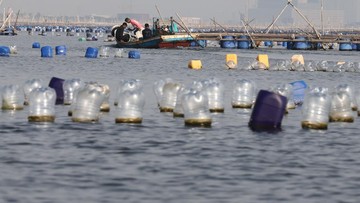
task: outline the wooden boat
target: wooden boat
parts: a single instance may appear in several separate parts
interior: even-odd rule
[[[130,38],[128,42],[120,41],[117,40],[117,47],[122,48],[168,48],[185,47],[189,47],[191,43],[194,39],[194,37],[187,34],[174,34],[172,35],[165,35],[155,36],[151,38],[147,39],[140,39]]]

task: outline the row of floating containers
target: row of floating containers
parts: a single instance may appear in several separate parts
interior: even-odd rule
[[[237,79],[232,86],[231,104],[233,108],[252,109],[248,124],[251,129],[257,131],[276,131],[282,129],[281,124],[284,115],[289,113],[298,106],[302,107],[302,115],[301,126],[305,129],[317,129],[326,130],[329,122],[345,122],[352,123],[360,113],[358,107],[360,101],[359,92],[346,84],[340,84],[331,90],[323,87],[310,87],[303,81],[296,81],[273,86],[268,89],[258,89],[254,81],[243,79]],[[56,116],[55,105],[69,105],[68,115],[73,122],[89,123],[98,122],[100,117],[100,112],[109,112],[111,107],[109,99],[111,91],[108,85],[95,82],[86,82],[79,79],[64,79],[53,77],[47,86],[42,85],[42,81],[38,79],[27,80],[22,88],[18,85],[7,85],[2,88],[2,110],[23,110],[25,106],[29,106],[28,122],[54,122]],[[183,117],[185,126],[200,127],[211,127],[212,123],[211,113],[224,113],[225,105],[225,87],[221,80],[214,78],[193,81],[190,85],[186,85],[169,78],[154,81],[153,88],[160,112],[173,113],[173,117]],[[146,97],[142,81],[136,79],[120,80],[116,91],[114,103],[116,114],[115,123],[142,123]]]
[[[323,44],[318,42],[310,42],[306,37],[300,36],[296,36],[294,40],[290,41],[279,42],[278,45],[285,47],[290,50],[315,50],[324,49]],[[237,37],[230,35],[226,36],[222,36],[222,38],[220,41],[220,48],[228,48],[249,49],[256,46],[252,44],[252,42],[249,36],[245,35],[241,35]],[[355,50],[360,51],[360,43],[354,43],[349,39],[343,39],[338,41],[339,49],[341,51],[350,51]],[[275,42],[270,41],[264,41],[264,46],[269,47],[273,47]],[[332,49],[335,45],[331,44],[326,48]],[[260,43],[255,45],[259,46]]]

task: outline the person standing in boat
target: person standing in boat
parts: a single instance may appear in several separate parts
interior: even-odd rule
[[[129,30],[134,32],[134,34],[137,38],[141,38],[142,36],[141,37],[142,33],[142,30],[144,30],[144,26],[137,21],[133,19],[127,18],[125,18],[125,22],[128,23],[130,23],[131,24],[133,28],[128,28]]]
[[[145,24],[145,28],[146,29],[142,30],[143,39],[148,39],[152,37],[153,36],[152,31],[150,28],[149,24],[147,23]]]
[[[170,17],[170,21],[169,32],[172,34],[174,34],[178,32],[178,26],[174,19],[172,18],[174,17]]]

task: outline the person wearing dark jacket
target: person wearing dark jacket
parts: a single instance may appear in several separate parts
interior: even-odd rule
[[[145,24],[145,29],[142,31],[143,39],[147,39],[152,37],[153,36],[152,31],[150,28],[148,23]]]
[[[112,30],[112,35],[115,36],[116,40],[119,41],[126,41],[125,37],[124,36],[124,30],[126,29],[127,25],[127,23],[124,23],[120,26],[114,27]]]

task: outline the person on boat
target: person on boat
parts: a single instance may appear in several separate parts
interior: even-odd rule
[[[138,38],[142,37],[140,36],[143,29],[144,31],[144,26],[137,21],[133,19],[127,18],[125,18],[125,22],[128,23],[130,23],[131,24],[133,28],[127,28],[131,31],[133,31],[134,35]],[[139,34],[140,32],[140,35]]]
[[[152,37],[153,36],[152,31],[150,28],[149,24],[147,23],[145,24],[145,28],[146,29],[142,30],[143,39],[148,39]]]
[[[178,32],[178,26],[176,22],[173,18],[174,17],[170,17],[170,21],[169,32],[172,34],[174,34]]]
[[[117,41],[127,41],[128,39],[127,40],[125,36],[124,35],[124,31],[127,27],[127,23],[124,22],[121,26],[114,26],[112,29],[112,36],[114,36],[115,37]]]
[[[161,30],[160,21],[158,18],[154,23],[154,27],[153,25],[154,29],[154,36],[159,35]]]

